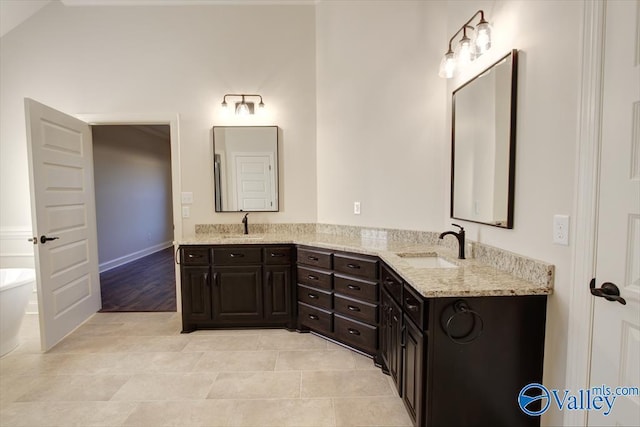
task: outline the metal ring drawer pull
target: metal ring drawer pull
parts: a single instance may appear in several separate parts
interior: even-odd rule
[[[357,312],[361,311],[359,307],[350,305],[347,306],[347,307],[349,311],[352,311]]]
[[[319,317],[318,316],[313,314],[310,314],[308,315],[309,319],[314,320],[319,320]]]
[[[349,334],[358,336],[360,335],[360,331],[356,330],[358,329],[348,328],[348,330]]]
[[[347,287],[352,290],[358,290],[358,291],[362,289],[359,286],[355,285],[349,284]]]
[[[314,280],[319,280],[319,277],[317,276],[311,275],[306,276],[309,278],[307,279]]]
[[[309,255],[308,258],[308,259],[313,261],[317,261],[320,259],[314,256]]]
[[[472,310],[464,300],[458,300],[452,304],[453,308],[453,313],[446,322],[445,327],[445,331],[448,337],[456,344],[468,344],[478,339],[482,335],[484,327],[484,322],[481,316],[476,311]],[[457,317],[460,318],[467,315],[472,316],[472,327],[466,334],[454,335],[451,330],[452,324]]]
[[[308,297],[312,299],[317,299],[319,298],[318,295],[310,293],[308,293]]]
[[[361,268],[360,265],[350,263],[346,265],[348,266],[346,267],[353,269],[359,269]]]
[[[230,256],[232,258],[240,257],[244,257],[244,254],[240,253],[231,253]]]

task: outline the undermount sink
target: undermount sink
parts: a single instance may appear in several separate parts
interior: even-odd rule
[[[221,236],[224,239],[245,240],[263,240],[264,236],[263,235],[239,234],[226,234]]]
[[[397,254],[412,267],[417,268],[458,268],[457,265],[450,262],[443,258],[436,255],[425,254],[419,254],[402,253]]]

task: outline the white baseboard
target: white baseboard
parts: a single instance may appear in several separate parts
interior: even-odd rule
[[[101,273],[131,262],[167,248],[173,246],[173,241],[169,241],[156,245],[152,246],[136,252],[123,256],[113,260],[102,263],[99,266],[99,272]]]

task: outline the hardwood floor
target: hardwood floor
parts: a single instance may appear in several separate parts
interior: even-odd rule
[[[113,269],[100,274],[102,302],[102,312],[156,311],[176,311],[174,249],[171,247],[135,261]]]

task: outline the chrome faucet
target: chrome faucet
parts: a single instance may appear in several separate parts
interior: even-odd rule
[[[243,225],[244,223],[244,234],[247,235],[248,233],[248,214],[247,212],[242,220]]]
[[[453,235],[457,238],[459,245],[459,252],[458,259],[465,259],[465,233],[464,228],[456,224],[452,224],[453,226],[461,228],[459,232],[451,231],[447,231],[440,234],[439,239],[443,239],[444,236],[449,235]]]

